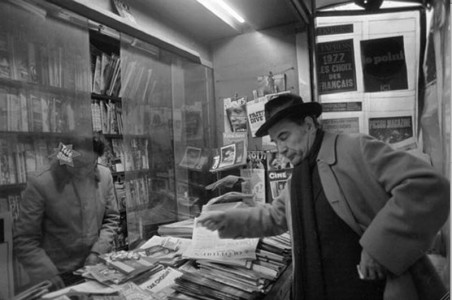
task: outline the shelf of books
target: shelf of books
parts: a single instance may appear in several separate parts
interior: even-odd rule
[[[120,48],[119,33],[107,28],[103,28],[102,33],[99,25],[91,24],[89,33],[92,81],[91,90],[91,103],[92,131],[101,133],[107,140],[110,146],[99,162],[109,167],[112,173],[120,214],[120,223],[115,242],[115,250],[128,250],[128,240],[126,206],[131,196],[130,190],[131,174],[127,174],[126,181],[126,172],[131,172],[135,178],[148,170],[148,166],[140,162],[147,160],[147,153],[137,154],[137,145],[142,147],[138,137],[133,139],[131,144],[125,141],[123,133],[122,99],[118,96],[121,85]]]
[[[191,204],[208,200],[204,187],[207,181],[205,175],[209,176],[207,167],[208,161],[203,161],[202,167],[192,171],[189,166],[179,165],[181,153],[187,146],[208,151],[212,137],[211,120],[203,120],[213,113],[207,109],[211,94],[212,74],[204,67],[186,61],[154,46],[125,35],[120,35],[103,26],[90,31],[90,41],[92,82],[91,105],[93,130],[102,133],[110,141],[111,149],[103,162],[111,168],[117,190],[121,195],[120,204],[127,223],[127,240],[123,244],[131,244],[155,234],[159,224],[171,222],[192,216],[195,210],[190,211]]]
[[[86,50],[88,46],[86,37],[87,31],[57,19],[45,18],[46,12],[40,8],[25,10],[18,6],[7,3],[1,3],[0,40],[0,160],[0,188],[2,192],[1,202],[9,196],[6,190],[18,183],[20,189],[26,181],[26,173],[36,170],[45,165],[48,157],[61,139],[78,134],[88,128],[86,113],[89,107],[89,84],[88,80],[89,70],[88,57]]]
[[[121,223],[115,243],[117,250],[128,250],[138,243],[155,235],[160,225],[193,217],[212,195],[203,188],[216,176],[208,171],[211,162],[204,159],[200,167],[191,168],[191,163],[179,164],[188,146],[209,153],[213,149],[214,137],[213,70],[128,36],[116,33],[104,26],[93,25],[91,21],[61,10],[46,2],[0,1],[0,213],[5,213],[15,220],[20,217],[22,193],[27,184],[27,175],[45,168],[61,142],[68,144],[77,136],[91,137],[94,132],[100,132],[107,138],[111,147],[100,161],[111,168],[121,215]],[[9,279],[17,288],[27,284],[27,276],[18,263],[14,268],[15,279]]]
[[[91,136],[91,120],[89,116],[90,106],[90,77],[88,27],[83,25],[82,19],[71,14],[63,15],[49,13],[47,5],[39,6],[21,1],[1,1],[0,6],[0,213],[11,216],[2,220],[12,220],[8,228],[14,228],[14,224],[21,215],[22,193],[27,184],[28,174],[41,170],[48,165],[50,156],[58,146],[60,142],[69,143],[73,137],[84,135]],[[9,262],[13,262],[14,278],[5,278],[15,289],[27,284],[28,277],[16,259],[8,258]],[[2,287],[2,295],[12,295],[7,292]],[[2,252],[0,260],[5,261]]]

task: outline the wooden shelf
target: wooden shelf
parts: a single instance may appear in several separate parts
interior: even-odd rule
[[[28,90],[29,91],[34,91],[42,93],[48,93],[68,96],[77,97],[85,94],[88,96],[90,94],[84,91],[80,91],[63,87],[56,87],[33,82],[23,81],[6,78],[0,78],[0,86],[5,86],[11,88]]]
[[[26,131],[28,132],[20,131],[0,131],[0,137],[16,137],[19,139],[23,138],[44,139],[58,139],[65,138],[63,139],[71,138],[71,133],[65,132],[44,132]],[[73,137],[81,137],[80,135],[73,133]],[[83,137],[90,137],[87,135],[83,135]]]
[[[16,184],[12,184],[0,185],[0,191],[7,191],[22,190],[26,187],[26,183],[20,183]]]
[[[123,135],[121,134],[103,134],[105,138],[110,139],[123,139]]]
[[[91,98],[97,100],[110,100],[116,103],[120,103],[122,102],[122,98],[114,96],[110,96],[102,94],[92,93],[91,94]]]
[[[113,177],[117,176],[115,177],[119,176],[123,176],[126,174],[124,173],[126,172],[122,171],[117,172],[113,171],[111,172]]]

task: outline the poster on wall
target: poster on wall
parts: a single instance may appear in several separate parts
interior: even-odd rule
[[[332,132],[341,133],[354,133],[363,132],[364,130],[362,107],[362,102],[358,101],[352,101],[348,102],[342,102],[326,103],[322,103],[322,107],[323,115],[321,123],[324,130]]]
[[[326,103],[322,103],[322,111],[323,113],[336,112],[347,112],[362,111],[362,102],[358,101],[354,101],[356,102],[342,102]]]
[[[374,135],[381,135],[381,128],[377,130],[377,119],[410,116],[411,124],[403,130],[411,129],[411,137],[389,144],[396,148],[417,147],[418,85],[419,81],[420,41],[422,29],[421,14],[418,9],[408,9],[374,13],[342,15],[319,15],[315,18],[316,36],[316,57],[317,101],[322,105],[323,113],[320,119],[325,130],[340,132],[359,132]],[[387,131],[383,140],[394,140]]]
[[[413,123],[412,116],[393,116],[391,117],[373,117],[369,118],[369,134],[374,137],[389,144],[395,148],[404,148],[410,146],[414,143],[414,138]]]
[[[338,118],[322,119],[322,129],[326,131],[340,133],[356,133],[360,132],[360,121],[358,117],[352,117],[348,118]]]
[[[337,93],[347,91],[356,91],[357,87],[356,83],[355,64],[354,56],[353,39],[349,39],[345,40],[342,40],[319,43],[316,44],[317,58],[319,94]]]
[[[407,70],[404,47],[403,36],[391,37],[366,40],[361,40],[361,57],[363,71],[364,89],[365,92],[378,92],[408,89],[407,74]]]

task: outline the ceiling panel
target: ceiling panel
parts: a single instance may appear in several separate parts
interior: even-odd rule
[[[238,11],[240,11],[243,16],[248,22],[254,30],[260,30],[272,27],[297,22],[297,14],[288,1],[284,0],[227,0],[228,3]]]
[[[165,23],[169,24],[173,27],[200,42],[208,44],[216,40],[234,36],[250,30],[260,30],[272,27],[297,22],[297,15],[289,1],[285,0],[225,0],[247,20],[247,23],[241,31],[236,30],[225,23],[209,11],[195,0],[135,0],[129,3],[147,14],[158,19]]]

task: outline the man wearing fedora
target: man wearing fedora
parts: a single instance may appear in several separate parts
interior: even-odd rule
[[[257,131],[256,136],[261,137],[268,134],[281,154],[289,159],[294,166],[293,173],[283,193],[270,204],[221,212],[205,212],[197,220],[211,230],[218,230],[222,238],[260,237],[280,234],[289,230],[292,236],[293,278],[292,299],[322,300],[403,299],[415,300],[424,297],[412,270],[419,261],[425,262],[426,255],[437,233],[448,218],[450,186],[448,180],[440,175],[427,163],[406,152],[395,150],[383,142],[364,134],[343,134],[324,132],[317,120],[321,113],[321,105],[316,102],[304,103],[298,95],[283,93],[265,104],[266,121]],[[428,289],[443,293],[444,289],[431,285]]]

